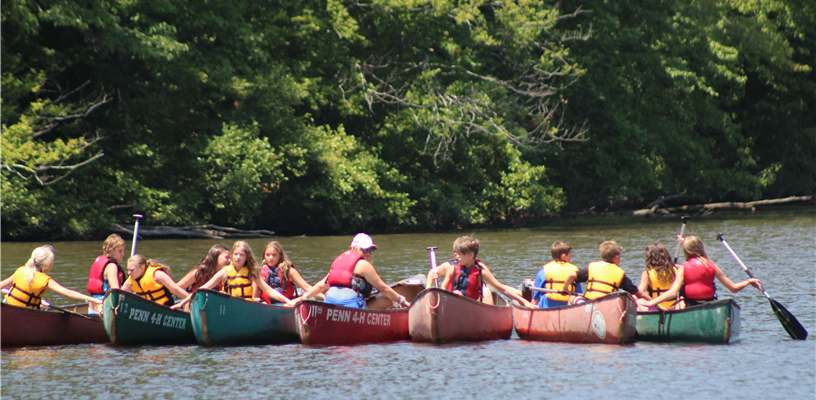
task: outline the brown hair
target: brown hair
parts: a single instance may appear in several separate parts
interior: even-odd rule
[[[279,267],[284,281],[288,281],[289,268],[293,266],[292,262],[284,250],[281,243],[277,241],[271,241],[266,244],[264,249],[264,253],[263,262],[265,265],[265,255],[266,251],[270,248],[274,248],[280,255],[280,259],[279,264],[275,266],[268,265],[269,268]]]
[[[614,241],[604,241],[600,246],[600,251],[603,261],[611,263],[615,256],[619,256],[622,252],[622,247]]]
[[[222,252],[229,250],[225,245],[217,244],[212,246],[205,257],[200,262],[196,268],[195,277],[195,287],[200,287],[211,279],[218,271],[217,261]]]
[[[249,270],[249,275],[259,278],[259,268],[254,256],[252,249],[248,243],[248,242],[241,240],[235,242],[230,250],[230,259],[232,263],[232,257],[237,248],[243,248],[245,252],[246,256],[246,261],[244,266]]]
[[[478,255],[479,247],[479,243],[478,239],[468,235],[459,237],[454,241],[453,246],[453,251],[457,252],[459,255],[470,253],[474,253],[474,255]]]
[[[103,243],[103,253],[106,257],[111,258],[114,250],[119,246],[124,246],[125,242],[121,236],[115,233],[108,236]]]
[[[647,270],[654,270],[657,276],[658,283],[665,285],[673,282],[675,278],[675,267],[668,250],[663,244],[657,242],[648,245],[645,252],[645,258]]]
[[[563,241],[555,241],[551,247],[551,251],[552,257],[554,261],[560,261],[562,255],[568,254],[572,251],[572,247],[567,243]]]

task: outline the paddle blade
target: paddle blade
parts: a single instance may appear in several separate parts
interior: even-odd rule
[[[769,298],[770,302],[775,314],[787,332],[793,339],[804,340],[807,338],[808,333],[795,317],[789,312],[778,302]]]

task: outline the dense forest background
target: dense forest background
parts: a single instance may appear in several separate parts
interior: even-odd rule
[[[113,223],[130,221],[131,213],[145,213],[144,223],[155,225],[217,224],[247,229],[271,229],[282,235],[416,230],[516,225],[575,210],[637,208],[664,196],[676,196],[689,202],[744,201],[816,193],[816,2],[809,0],[510,1],[324,0],[145,1],[141,0],[3,0],[2,9],[2,239],[83,239],[104,234]]]

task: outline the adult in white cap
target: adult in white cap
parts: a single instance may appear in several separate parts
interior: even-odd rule
[[[310,298],[328,289],[324,302],[354,308],[366,308],[366,299],[375,287],[387,299],[404,307],[410,306],[409,302],[385,283],[379,276],[372,263],[374,251],[379,249],[368,234],[360,233],[353,238],[349,250],[344,252],[335,259],[331,266],[329,274],[303,295],[301,299]],[[370,308],[387,308],[387,304],[372,304]],[[289,301],[286,306],[294,306],[300,299]]]

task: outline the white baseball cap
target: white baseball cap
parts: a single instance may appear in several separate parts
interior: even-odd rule
[[[358,233],[354,238],[351,243],[350,248],[357,247],[361,249],[367,249],[372,248],[378,249],[378,246],[374,244],[370,236],[364,233]]]

